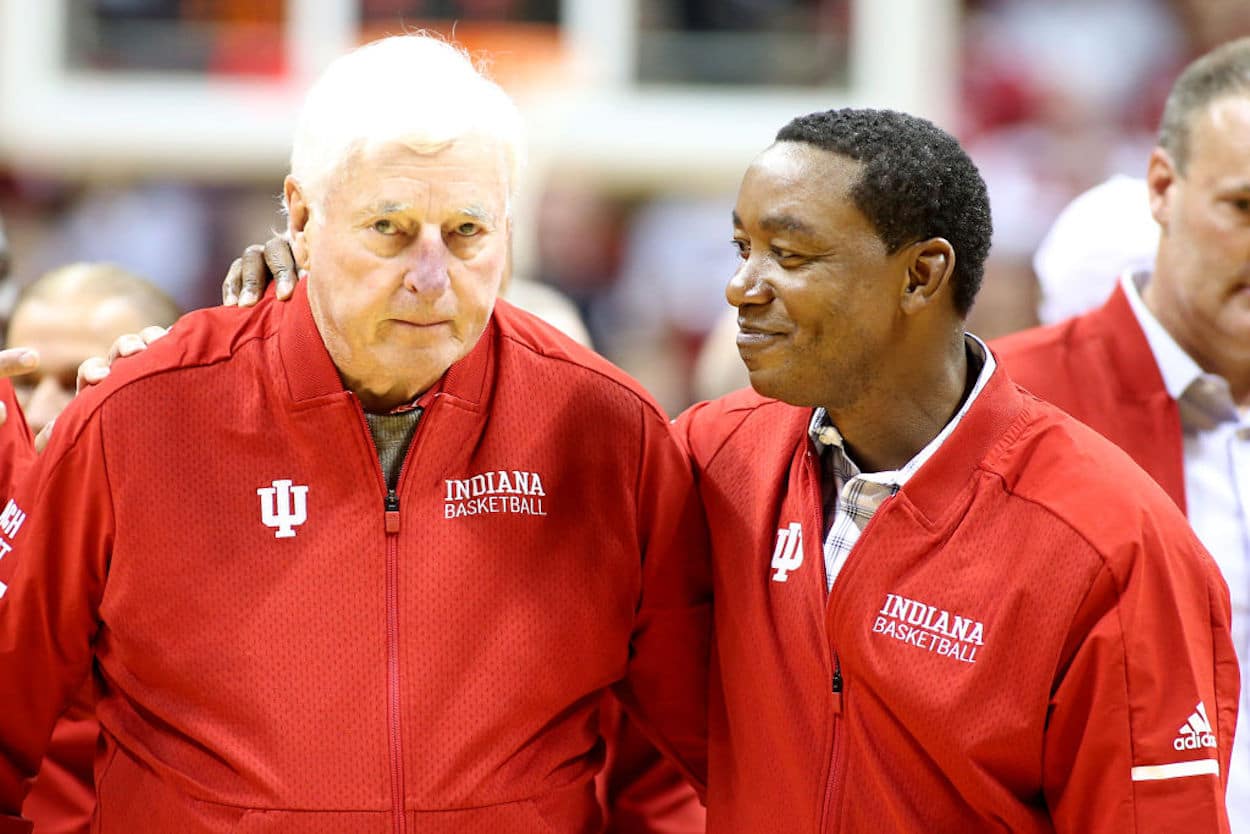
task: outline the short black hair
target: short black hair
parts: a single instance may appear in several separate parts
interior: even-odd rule
[[[1171,157],[1179,173],[1184,174],[1190,157],[1190,144],[1192,121],[1216,100],[1234,94],[1250,96],[1250,37],[1245,37],[1225,44],[1209,52],[1188,65],[1175,82],[1167,98],[1158,136],[1157,142]]]
[[[801,142],[860,162],[864,168],[850,194],[858,210],[872,223],[891,254],[911,243],[941,236],[951,244],[956,254],[952,279],[953,299],[957,312],[966,316],[970,311],[981,283],[992,236],[992,224],[987,190],[980,173],[958,142],[949,134],[923,118],[891,110],[843,108],[796,117],[776,134],[777,142]]]

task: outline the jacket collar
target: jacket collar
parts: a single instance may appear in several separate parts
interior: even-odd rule
[[[1001,366],[997,365],[962,418],[928,460],[911,475],[894,500],[905,499],[930,527],[939,524],[948,510],[961,504],[956,500],[969,488],[986,458],[1001,444],[1010,440],[1006,436],[1024,412],[1026,398]],[[809,433],[813,410],[786,405],[774,400],[764,400],[764,404],[777,402],[791,412],[786,431],[766,432],[765,437],[789,435],[800,439],[799,454],[815,447]]]
[[[1121,283],[1117,282],[1116,288],[1104,304],[1084,317],[1084,322],[1107,341],[1109,356],[1114,357],[1116,366],[1113,375],[1119,384],[1123,395],[1137,401],[1152,401],[1167,393],[1165,383],[1151,347]]]
[[[930,525],[937,524],[958,496],[970,486],[983,462],[997,446],[1005,441],[1005,436],[1024,410],[1024,399],[1019,389],[1000,368],[990,376],[984,388],[947,439],[934,452],[932,456],[903,486],[901,493],[920,513]]]
[[[871,482],[893,486],[896,491],[909,481],[951,436],[971,409],[996,371],[997,363],[992,353],[982,340],[969,332],[964,336],[968,351],[975,352],[981,366],[973,387],[955,414],[939,432],[905,464],[894,470],[861,473],[857,465],[847,457],[851,473],[845,477],[860,476]],[[808,432],[818,450],[823,452],[826,447],[837,446],[836,454],[845,455],[842,438],[824,408],[816,408]],[[975,367],[975,363],[970,361],[968,366],[970,371]]]
[[[1204,375],[1203,369],[1181,347],[1147,307],[1140,290],[1151,277],[1149,273],[1126,273],[1120,277],[1119,286],[1125,297],[1160,371],[1160,377],[1169,395],[1176,400],[1180,400],[1189,386]]]
[[[269,301],[281,317],[278,332],[279,353],[292,400],[299,403],[345,393],[345,388],[314,321],[307,292],[307,279],[298,283],[290,302]],[[441,389],[435,397],[448,397],[475,412],[486,399],[489,371],[493,363],[497,328],[493,313],[482,336],[470,353],[452,366],[443,376]]]

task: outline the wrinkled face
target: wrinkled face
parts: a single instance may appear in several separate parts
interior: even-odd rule
[[[77,367],[88,358],[107,355],[114,340],[123,334],[136,333],[151,323],[136,306],[125,298],[97,299],[92,298],[68,299],[55,302],[39,298],[30,298],[19,305],[14,312],[9,331],[9,345],[35,348],[41,357],[36,371],[13,378],[15,392],[30,427],[36,433],[55,418],[75,396]]]
[[[1250,96],[1230,96],[1215,101],[1191,126],[1189,159],[1185,174],[1178,173],[1165,153],[1156,149],[1149,171],[1153,214],[1163,230],[1157,269],[1147,294],[1155,313],[1185,348],[1200,355],[1234,351],[1245,361],[1250,361]]]
[[[854,205],[849,194],[863,167],[856,161],[801,143],[783,142],[770,147],[753,162],[742,180],[734,213],[734,242],[743,260],[727,287],[727,300],[738,309],[738,347],[754,388],[761,394],[801,406],[849,407],[877,385],[877,372],[890,355],[891,344],[901,324],[898,299],[907,274],[898,255],[890,256],[873,226]]]
[[[313,316],[329,352],[346,383],[373,410],[401,405],[432,385],[454,363],[470,352],[487,325],[507,264],[509,240],[507,165],[505,155],[497,141],[468,136],[435,153],[420,153],[394,142],[352,154],[325,187],[324,198],[310,210],[298,185],[288,178],[292,238],[297,259],[309,271],[308,290]]]

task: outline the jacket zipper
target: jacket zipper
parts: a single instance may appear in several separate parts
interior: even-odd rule
[[[387,670],[387,714],[392,803],[392,834],[406,834],[401,713],[401,695],[399,665],[398,537],[400,530],[400,504],[397,490],[387,487],[367,419],[358,399],[352,397],[368,442],[378,480],[384,492],[384,526],[386,541]],[[418,424],[410,441],[396,483],[402,484],[408,461],[428,413],[427,408],[418,418]]]
[[[840,769],[845,766],[845,744],[843,737],[845,733],[841,725],[844,719],[846,682],[840,666],[840,660],[836,651],[831,649],[833,672],[831,681],[833,722],[833,742],[830,756],[831,760],[819,830],[823,834],[831,818],[837,819],[840,800]],[[826,601],[827,608],[835,604],[835,592],[851,566],[856,552],[852,549],[834,582]],[[884,500],[859,536],[861,540],[869,534],[883,512],[895,498],[889,497]],[[826,611],[826,629],[831,628],[828,624],[832,617],[832,609]]]
[[[830,817],[836,810],[835,802],[839,780],[843,742],[843,733],[841,728],[844,688],[844,682],[838,657],[834,654],[833,659],[834,667],[831,684],[833,718],[831,755],[822,809],[820,824],[818,830],[822,834],[827,830]]]
[[[833,652],[831,656],[832,662],[831,685],[833,719],[830,726],[829,763],[818,831],[824,833],[839,780],[839,756],[842,745],[840,721],[841,717],[844,682],[837,653]],[[817,550],[820,556],[821,583],[828,587],[828,576],[824,558],[824,511],[821,478],[817,455],[809,448],[805,454],[809,468],[808,476],[815,507],[816,528],[819,532]]]
[[[845,682],[836,650],[831,649],[832,665],[831,686],[833,718],[831,732],[830,761],[821,815],[819,832],[825,832],[831,816],[837,813],[840,782],[840,770],[843,766],[844,750],[843,731],[841,727],[844,712]],[[824,511],[819,473],[815,454],[810,447],[807,451],[811,477],[816,487],[814,491],[821,534],[821,557],[822,579],[828,588],[828,578],[823,556]],[[826,598],[826,627],[827,637],[832,643],[832,634],[829,630],[829,606],[833,604],[837,584],[848,571],[855,554],[853,549],[845,561]],[[868,534],[886,508],[895,498],[889,497],[883,501],[860,535],[860,540]]]
[[[384,504],[386,540],[387,654],[388,712],[393,822],[393,834],[404,834],[406,827],[404,802],[403,756],[400,713],[401,708],[399,662],[398,536],[400,529],[399,499],[396,490],[388,490]]]
[[[424,435],[424,427],[439,398],[437,396],[428,405],[420,408],[417,425],[409,442],[396,479],[396,489],[387,489],[385,504],[385,527],[387,535],[388,663],[388,711],[389,715],[393,804],[393,834],[406,834],[405,796],[401,723],[401,695],[399,657],[400,628],[399,623],[399,588],[398,541],[401,515],[398,489],[403,486],[409,463]],[[385,477],[378,460],[377,470],[385,489]]]

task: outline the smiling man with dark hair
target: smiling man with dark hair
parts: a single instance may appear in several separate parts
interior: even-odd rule
[[[842,110],[796,118],[747,169],[734,212],[734,242],[743,259],[726,292],[738,312],[738,347],[754,388],[691,409],[676,421],[693,458],[713,540],[716,651],[709,723],[709,830],[722,834],[864,832],[1226,832],[1222,790],[1238,695],[1226,590],[1217,570],[1168,498],[1123,453],[1084,426],[1015,387],[983,343],[963,329],[988,247],[990,220],[984,183],[957,141],[923,120],[890,111]]]

